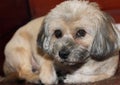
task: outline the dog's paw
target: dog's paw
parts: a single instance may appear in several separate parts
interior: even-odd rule
[[[40,74],[40,78],[42,83],[46,85],[47,84],[48,85],[57,84],[58,82],[58,80],[56,75],[52,75],[52,73],[50,74]]]
[[[51,77],[47,77],[43,76],[41,79],[41,82],[46,85],[47,84],[48,85],[57,84],[58,83],[57,79],[55,79]]]
[[[65,80],[64,78],[64,83],[72,83],[73,81],[73,80],[71,75],[66,75]]]
[[[27,79],[23,78],[20,79],[25,79],[26,82],[37,84],[40,84],[41,82],[39,76],[31,75],[33,76],[28,76],[25,78]]]
[[[71,84],[80,83],[80,77],[79,77],[76,75],[66,75],[65,80],[64,78],[64,83]]]

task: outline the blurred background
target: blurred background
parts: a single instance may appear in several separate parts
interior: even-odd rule
[[[58,4],[63,1],[65,0],[0,0],[0,75],[3,75],[3,71],[2,71],[4,59],[4,48],[6,44],[10,39],[15,31],[21,26],[22,26],[32,19],[42,16],[46,15],[50,10],[51,9],[53,8]],[[116,23],[119,23],[120,21],[120,0],[91,0],[89,1],[94,1],[98,3],[99,4],[101,9],[105,11],[115,18]]]

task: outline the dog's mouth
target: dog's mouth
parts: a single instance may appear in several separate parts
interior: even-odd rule
[[[70,66],[80,63],[78,62],[74,62],[62,61],[63,62],[59,62],[65,65],[70,65]]]
[[[86,61],[87,63],[87,57],[85,60],[79,61],[81,60],[75,61],[70,61],[64,60],[60,62],[61,64],[66,65],[72,66],[85,63]]]
[[[58,57],[59,58],[55,58],[54,61],[55,62],[57,62],[64,65],[74,65],[79,63],[81,62],[69,61],[66,59],[67,60],[61,59]]]
[[[79,60],[74,61],[70,61],[66,59],[67,60],[56,60],[55,58],[55,62],[59,62],[61,64],[68,66],[72,66],[85,63],[86,61],[87,63],[87,57],[86,59],[81,61]]]

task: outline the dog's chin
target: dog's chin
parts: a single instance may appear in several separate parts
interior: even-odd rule
[[[81,64],[81,62],[68,62],[64,61],[59,63],[62,63],[60,64],[72,66],[74,65]]]
[[[59,58],[55,58],[54,61],[63,65],[68,66],[72,66],[80,64],[82,64],[86,61],[76,60],[78,61],[70,61],[66,59],[66,60],[61,59]]]

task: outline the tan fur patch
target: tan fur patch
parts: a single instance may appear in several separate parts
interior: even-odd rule
[[[18,47],[17,46],[16,51],[18,51],[22,53],[26,50],[22,47]]]
[[[41,55],[42,56],[44,56],[45,52],[44,54],[43,50],[37,47],[37,53]]]
[[[25,31],[23,31],[19,33],[21,37],[22,37],[26,40],[30,41],[32,37],[33,36],[29,33]]]
[[[17,47],[16,46],[15,51],[23,55],[27,53],[26,52],[25,48],[21,47]]]

